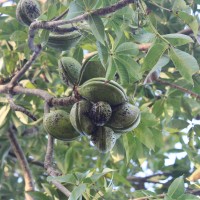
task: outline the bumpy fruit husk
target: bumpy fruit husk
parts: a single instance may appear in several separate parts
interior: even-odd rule
[[[139,108],[129,103],[125,103],[123,104],[118,106],[114,108],[113,109],[112,115],[110,119],[106,125],[107,126],[113,129],[114,132],[118,133],[122,133],[130,131],[137,127],[140,121],[140,112]]]
[[[70,119],[71,123],[73,126],[80,134],[90,136],[95,132],[96,128],[96,127],[92,122],[88,115],[89,115],[89,110],[90,112],[91,105],[88,101],[82,100],[74,104],[70,112]]]
[[[113,81],[112,80],[108,81],[104,78],[100,78],[93,78],[87,81],[82,85],[77,88],[78,93],[83,97],[88,100],[94,102],[102,101],[106,102],[112,106],[115,106],[123,103],[127,101],[128,101],[128,99],[123,89],[117,82]]]
[[[101,101],[98,102],[93,104],[90,111],[90,117],[93,123],[98,126],[102,126],[106,124],[110,118],[112,113],[112,109],[110,105],[108,103]]]
[[[73,32],[62,34],[64,35],[56,34],[50,34],[49,37],[47,44],[47,46],[55,49],[61,51],[67,51],[71,49],[71,48],[76,46],[76,45],[80,40],[82,35],[77,31],[73,31]]]
[[[17,6],[16,11],[16,17],[19,22],[23,25],[25,25],[29,26],[35,19],[39,17],[41,13],[40,8],[40,7],[39,3],[35,0],[20,0]]]
[[[75,130],[70,121],[68,113],[62,110],[56,110],[44,115],[43,122],[44,127],[47,132],[55,138],[60,140],[71,141],[76,139],[80,137],[81,135]]]
[[[81,68],[81,64],[78,61],[71,57],[62,57],[58,62],[58,68],[60,77],[65,84],[72,87],[77,84]]]
[[[98,128],[94,135],[92,135],[91,141],[94,145],[97,150],[102,153],[106,153],[111,150],[114,146],[117,138],[116,137],[113,130],[110,128],[104,126],[102,127],[98,127]]]
[[[105,77],[106,73],[106,71],[102,64],[98,61],[96,57],[97,57],[96,54],[86,59],[82,66],[79,79],[78,84],[79,85],[81,85],[88,80],[96,77]]]

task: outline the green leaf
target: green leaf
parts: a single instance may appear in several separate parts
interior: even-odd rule
[[[16,7],[14,6],[8,6],[4,7],[0,7],[0,14],[5,14],[10,16],[16,18]]]
[[[179,11],[175,13],[177,14],[176,15],[185,23],[191,28],[196,38],[198,31],[198,26],[199,28],[198,22],[195,16],[193,16],[185,12]]]
[[[69,148],[67,152],[66,152],[64,165],[65,167],[65,173],[66,175],[68,171],[69,172],[72,168],[74,163],[73,160],[73,156],[74,156],[73,152],[73,148]]]
[[[69,11],[66,18],[68,20],[80,15],[84,13],[84,8],[81,3],[78,2],[80,1],[72,1],[69,6]]]
[[[66,174],[68,175],[58,176],[54,177],[56,176],[49,176],[47,177],[47,181],[51,182],[52,181],[57,181],[63,183],[67,183],[76,184],[76,180],[77,181],[74,175],[72,174]]]
[[[131,183],[124,177],[118,173],[115,173],[114,175],[114,179],[119,182],[129,187],[132,187]]]
[[[123,142],[126,155],[126,163],[128,164],[131,159],[132,159],[135,152],[133,151],[135,147],[136,141],[135,143],[135,138],[134,138],[132,133],[130,134],[129,132],[128,134],[124,134],[123,138]]]
[[[86,184],[81,184],[77,187],[75,187],[75,188],[72,192],[69,198],[69,200],[76,200],[85,192],[86,188]]]
[[[200,136],[200,125],[196,124],[195,124],[194,128],[193,128],[195,132],[198,136],[199,138]]]
[[[117,56],[117,58],[123,65],[126,69],[127,70],[130,81],[129,81],[130,83],[141,79],[142,77],[141,68],[139,64],[131,57],[126,55],[119,55],[121,56]]]
[[[123,154],[125,154],[124,150],[124,146],[123,145],[122,140],[118,139],[115,144],[110,154],[112,158],[114,163],[116,163],[124,159],[125,155]]]
[[[79,47],[77,47],[74,52],[73,54],[73,58],[77,60],[77,62],[78,60],[80,64],[81,63],[83,59],[83,49]]]
[[[91,30],[97,40],[98,41],[102,43],[103,45],[105,42],[105,36],[104,27],[103,23],[101,19],[98,15],[92,14],[88,16],[88,20],[87,20],[89,25],[90,25]]]
[[[137,45],[132,42],[126,42],[121,44],[120,44],[115,51],[116,54],[121,55],[136,55],[134,56],[138,55],[139,51],[138,49],[138,45]]]
[[[165,100],[164,99],[160,99],[156,101],[153,106],[153,110],[152,111],[155,116],[158,117],[162,114],[164,110],[164,106]]]
[[[144,59],[144,61],[142,67],[142,71],[151,70],[156,64],[166,50],[167,50],[168,46],[167,44],[163,43],[155,43],[149,50],[147,54]]]
[[[36,191],[30,191],[26,193],[31,194],[29,195],[35,199],[33,200],[42,200],[40,199],[45,200],[52,200],[52,198],[48,197],[44,194],[42,192]]]
[[[192,42],[192,43],[194,42],[192,38],[186,35],[180,34],[176,33],[178,34],[171,34],[163,35],[163,37],[169,41],[171,45],[172,44],[174,46],[179,46],[187,44]]]
[[[144,127],[141,123],[141,126],[140,124],[136,130],[135,129],[136,136],[140,141],[142,143],[148,148],[154,150],[155,146],[155,142],[152,131],[144,124]]]
[[[95,182],[106,174],[112,172],[116,171],[116,170],[108,168],[106,168],[101,172],[103,173],[96,173],[91,176],[86,177],[86,178],[90,178],[91,181],[95,183]]]
[[[190,194],[184,194],[177,199],[178,200],[200,200],[200,198],[194,195]]]
[[[10,106],[3,106],[0,110],[0,127],[3,125],[10,110]]]
[[[24,124],[28,124],[28,116],[25,114],[19,111],[15,111],[15,113],[19,120]]]
[[[106,71],[106,79],[109,80],[113,80],[116,73],[116,67],[113,63],[113,58],[110,56],[108,59],[108,65]]]
[[[27,33],[23,31],[15,31],[10,37],[10,39],[17,42],[21,41],[25,41],[27,38]]]
[[[52,19],[56,16],[57,10],[57,5],[55,4],[53,4],[48,7],[48,11],[46,15],[47,15],[47,20],[51,20]]]
[[[198,71],[199,70],[199,66],[195,58],[189,54],[185,52],[174,48],[170,48],[169,55],[175,66],[180,73],[184,78],[186,80],[192,84],[193,84],[193,82],[192,75]]]
[[[42,30],[42,31],[40,35],[40,41],[42,44],[42,46],[45,46],[48,41],[49,37],[49,31],[47,30]]]
[[[176,199],[180,197],[180,196],[184,194],[185,191],[184,186],[183,176],[179,176],[181,177],[175,179],[169,187],[168,189],[167,196],[168,194],[171,198]]]
[[[179,119],[174,119],[170,120],[170,121],[167,125],[167,130],[171,132],[176,132],[181,130],[185,128],[189,125],[187,121]]]
[[[2,168],[4,164],[4,160],[5,161],[7,156],[9,152],[11,147],[10,148],[10,143],[5,141],[2,143],[1,141],[2,145],[1,143],[0,154],[0,164],[1,162],[0,168]]]
[[[117,58],[113,58],[113,66],[114,64],[120,78],[120,81],[122,85],[125,85],[129,83],[129,75],[127,70],[125,66],[120,62],[119,61]]]
[[[108,47],[104,46],[103,44],[98,41],[97,40],[96,44],[98,52],[99,57],[101,62],[103,66],[106,66],[107,65],[108,57]]]

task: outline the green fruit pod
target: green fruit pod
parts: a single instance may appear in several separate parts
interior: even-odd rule
[[[87,81],[77,88],[78,93],[84,98],[95,103],[101,101],[107,102],[110,106],[115,106],[123,103],[127,101],[128,101],[127,95],[126,94],[122,87],[116,82],[112,80],[109,81],[104,78],[99,77],[97,78],[93,78]]]
[[[52,135],[53,137],[57,139],[66,141],[70,141],[78,139],[81,135],[75,130],[70,121],[69,115],[67,112],[60,110],[55,110],[57,111],[53,111],[44,115],[43,122],[44,129],[46,130],[48,134]]]
[[[41,13],[40,8],[40,7],[39,3],[35,0],[20,0],[18,4],[17,3],[16,13],[16,17],[19,22],[23,25],[25,25],[29,26],[35,19],[39,17]]]
[[[89,114],[91,119],[94,124],[98,126],[102,126],[106,124],[110,118],[112,114],[112,110],[111,106],[108,103],[101,101],[98,102],[93,104],[90,110],[90,114]]]
[[[48,47],[53,48],[60,51],[67,51],[71,49],[71,48],[76,46],[76,45],[80,40],[82,35],[77,31],[72,31],[74,32],[67,33],[60,35],[62,34],[50,34],[49,37],[47,44]]]
[[[62,57],[58,62],[58,69],[61,80],[67,85],[72,87],[77,84],[80,72],[81,66],[81,65],[78,61],[71,57]]]
[[[97,150],[101,153],[106,153],[111,150],[114,146],[117,138],[116,137],[113,130],[111,128],[103,126],[104,127],[98,127],[98,128],[94,135],[92,135],[91,140],[91,141],[94,145]]]
[[[106,125],[107,126],[113,129],[114,132],[118,133],[122,133],[130,131],[137,127],[140,121],[140,112],[139,108],[129,103],[125,103],[113,108],[112,116]]]
[[[96,128],[96,127],[92,122],[88,115],[89,115],[89,110],[90,112],[91,105],[88,101],[84,100],[82,100],[74,104],[70,112],[70,119],[71,123],[73,126],[80,134],[90,136],[95,132]]]
[[[106,71],[102,64],[101,63],[101,62],[96,60],[97,55],[96,54],[86,59],[82,66],[79,79],[78,84],[79,85],[81,85],[88,80],[92,78],[99,77],[105,77],[106,73]]]

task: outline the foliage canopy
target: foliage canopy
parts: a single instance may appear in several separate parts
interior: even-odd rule
[[[199,150],[200,127],[199,123],[200,115],[200,88],[199,57],[200,49],[198,5],[199,0],[80,0],[40,1],[42,13],[37,20],[28,27],[20,24],[17,20],[15,14],[18,0],[13,0],[10,5],[0,3],[0,130],[0,199],[12,199],[19,200],[24,199],[24,188],[27,172],[31,172],[34,183],[34,190],[28,192],[27,199],[36,199],[53,200],[66,198],[58,187],[60,183],[70,191],[69,199],[149,199],[153,197],[166,200],[177,199],[200,199],[196,196],[200,193],[198,182],[200,162]],[[68,101],[73,90],[61,81],[58,71],[58,60],[63,56],[72,57],[81,63],[89,55],[97,52],[96,61],[102,64],[106,71],[105,79],[116,80],[125,89],[131,103],[137,105],[141,111],[141,122],[137,128],[125,134],[118,139],[111,152],[104,154],[98,153],[85,137],[69,142],[54,140],[54,164],[59,173],[44,170],[44,163],[48,137],[42,123],[44,112],[44,106],[50,105],[52,110],[61,109],[69,112],[71,107],[75,101]],[[76,45],[65,51],[61,51],[48,46],[48,40],[53,31],[62,33],[67,31],[78,31],[83,35]],[[26,163],[29,169],[20,168]],[[63,96],[67,101],[59,101]],[[23,151],[16,149],[18,145]]]

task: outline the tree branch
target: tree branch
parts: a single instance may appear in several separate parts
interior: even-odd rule
[[[80,100],[74,96],[65,97],[57,98],[48,93],[47,91],[39,89],[33,89],[25,88],[21,86],[18,85],[13,87],[11,91],[9,91],[8,87],[7,89],[7,85],[0,85],[0,93],[7,93],[9,94],[11,92],[14,94],[12,95],[17,94],[34,95],[39,97],[46,101],[47,102],[49,106],[68,106],[73,104]]]
[[[44,168],[44,163],[36,160],[32,158],[28,157],[27,159],[28,163],[38,166]],[[9,153],[9,157],[10,156],[14,158],[16,158],[16,156],[11,150]]]
[[[66,31],[66,28],[58,28],[57,26],[66,24],[70,24],[85,20],[92,14],[95,14],[101,16],[112,13],[122,8],[131,3],[133,3],[136,1],[134,0],[122,0],[110,6],[103,8],[98,9],[90,12],[85,13],[74,18],[69,20],[49,21],[51,22],[40,21],[38,22],[36,21],[31,24],[29,28],[29,35],[28,42],[29,48],[33,51],[38,51],[38,47],[34,45],[34,41],[35,33],[38,29],[45,29],[54,32]],[[70,30],[73,31],[74,29]],[[73,26],[72,28],[74,28]]]
[[[14,132],[13,131],[10,127],[8,135],[11,145],[19,163],[23,173],[25,185],[25,192],[32,191],[34,191],[34,185],[33,180],[29,166],[26,158],[18,142]],[[25,196],[26,200],[35,200],[27,193],[25,193]]]
[[[11,95],[9,94],[6,95],[6,96],[10,104],[11,109],[17,111],[19,111],[25,114],[33,120],[36,121],[37,119],[35,116],[26,109],[23,107],[15,104]]]
[[[127,180],[133,183],[136,182],[144,182],[142,183],[146,182],[155,183],[161,183],[158,181],[148,180],[150,179],[157,176],[169,176],[173,174],[169,173],[165,172],[166,173],[159,173],[151,175],[144,177],[129,176],[128,175]]]
[[[190,94],[190,95],[198,100],[200,100],[200,95],[189,90],[178,85],[171,83],[168,82],[160,79],[158,79],[157,82],[163,84],[163,85],[167,85],[171,87],[172,88],[178,89],[179,90],[184,93]]]

